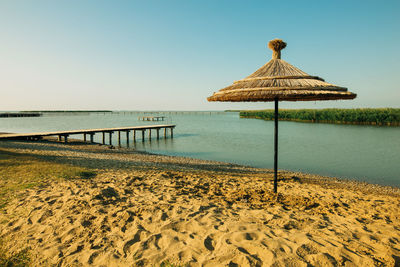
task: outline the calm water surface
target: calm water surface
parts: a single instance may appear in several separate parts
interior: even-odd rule
[[[193,112],[165,114],[167,118],[165,122],[145,122],[136,120],[139,115],[152,115],[133,112],[120,112],[116,113],[47,115],[42,117],[26,118],[0,118],[0,132],[32,132],[114,127],[153,124],[172,123],[177,125],[173,139],[147,140],[147,133],[145,142],[137,142],[133,147],[138,150],[142,150],[155,153],[183,156],[242,164],[258,167],[273,168],[273,140],[274,126],[273,121],[266,121],[254,119],[240,119],[238,113],[215,113],[205,112],[199,113]],[[323,175],[353,179],[386,185],[400,186],[400,177],[398,169],[400,164],[400,127],[389,127],[319,124],[289,122],[281,121],[279,125],[279,168],[288,170],[305,172]],[[97,134],[94,139],[100,142],[101,135]],[[116,134],[112,143],[116,144]],[[79,135],[70,137],[83,138]]]

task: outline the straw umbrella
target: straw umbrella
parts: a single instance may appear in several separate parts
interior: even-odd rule
[[[268,46],[273,52],[271,60],[251,75],[243,79],[236,81],[231,85],[220,90],[207,98],[210,101],[247,102],[261,102],[274,101],[275,105],[274,124],[275,124],[274,141],[274,192],[277,193],[278,148],[278,101],[305,101],[328,100],[353,99],[357,96],[346,88],[327,83],[321,78],[307,74],[294,66],[281,59],[281,50],[286,47],[286,43],[279,39],[276,39],[269,42]]]

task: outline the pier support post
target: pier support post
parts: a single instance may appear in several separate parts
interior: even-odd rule
[[[94,133],[91,133],[90,136],[90,142],[93,143],[94,143]]]
[[[133,130],[133,141],[135,144],[136,140],[136,130]]]
[[[142,130],[142,140],[144,143],[145,137],[145,130]]]
[[[60,135],[58,135],[58,141],[61,142],[62,140],[62,136]]]
[[[109,144],[111,147],[112,143],[112,136],[113,132],[109,132]]]
[[[167,132],[167,128],[165,126],[164,131],[164,138],[166,138],[167,137],[166,132]]]
[[[67,143],[68,141],[68,135],[64,135],[64,142]]]
[[[105,144],[105,132],[102,132],[102,142],[104,146]]]
[[[171,134],[171,138],[173,138],[173,127],[170,128]]]
[[[121,147],[121,131],[118,131],[118,146]]]
[[[129,147],[129,131],[126,131],[126,137],[127,147]]]
[[[149,141],[151,141],[151,129],[149,129]]]
[[[161,129],[157,128],[156,130],[157,140],[159,139],[159,130]]]
[[[83,135],[84,139],[84,143],[85,142],[87,141],[87,137],[85,132]]]

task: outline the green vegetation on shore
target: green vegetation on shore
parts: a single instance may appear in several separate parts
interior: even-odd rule
[[[25,248],[26,249],[22,249],[17,253],[11,253],[4,247],[3,242],[4,241],[0,241],[0,266],[9,267],[22,267],[29,266],[30,264],[30,260],[29,249]]]
[[[0,212],[5,212],[5,208],[8,202],[23,193],[25,189],[44,186],[49,184],[50,182],[65,179],[88,179],[95,176],[95,172],[85,168],[64,164],[56,163],[48,160],[44,160],[27,154],[22,154],[10,152],[0,149]],[[16,253],[10,253],[4,244],[4,240],[0,239],[0,266],[29,266],[30,258],[29,248],[22,248]],[[1,223],[8,223],[6,222],[0,222]]]
[[[64,179],[85,179],[93,177],[95,174],[94,172],[85,168],[64,164],[57,163],[50,161],[41,159],[28,155],[9,152],[0,149],[0,213],[9,201],[26,189],[34,187],[47,185],[49,182]]]
[[[279,110],[279,120],[306,122],[328,123],[345,124],[379,125],[392,126],[400,126],[400,109],[390,108],[361,108],[357,109],[283,109]],[[270,109],[271,110],[246,110],[240,111],[240,118],[254,118],[268,120],[274,120],[274,110]]]

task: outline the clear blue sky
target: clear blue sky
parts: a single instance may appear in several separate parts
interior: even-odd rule
[[[359,95],[354,101],[283,102],[280,107],[291,108],[351,107],[400,107],[400,91],[398,79],[400,72],[400,1],[237,1],[233,0],[171,1],[84,1],[0,0],[0,110],[67,109],[156,110],[202,110],[271,108],[273,103],[207,103],[206,98],[214,92],[252,73],[271,59],[271,51],[265,47],[268,41],[278,37],[289,43],[281,58],[310,74],[320,76],[328,82],[347,87]]]

